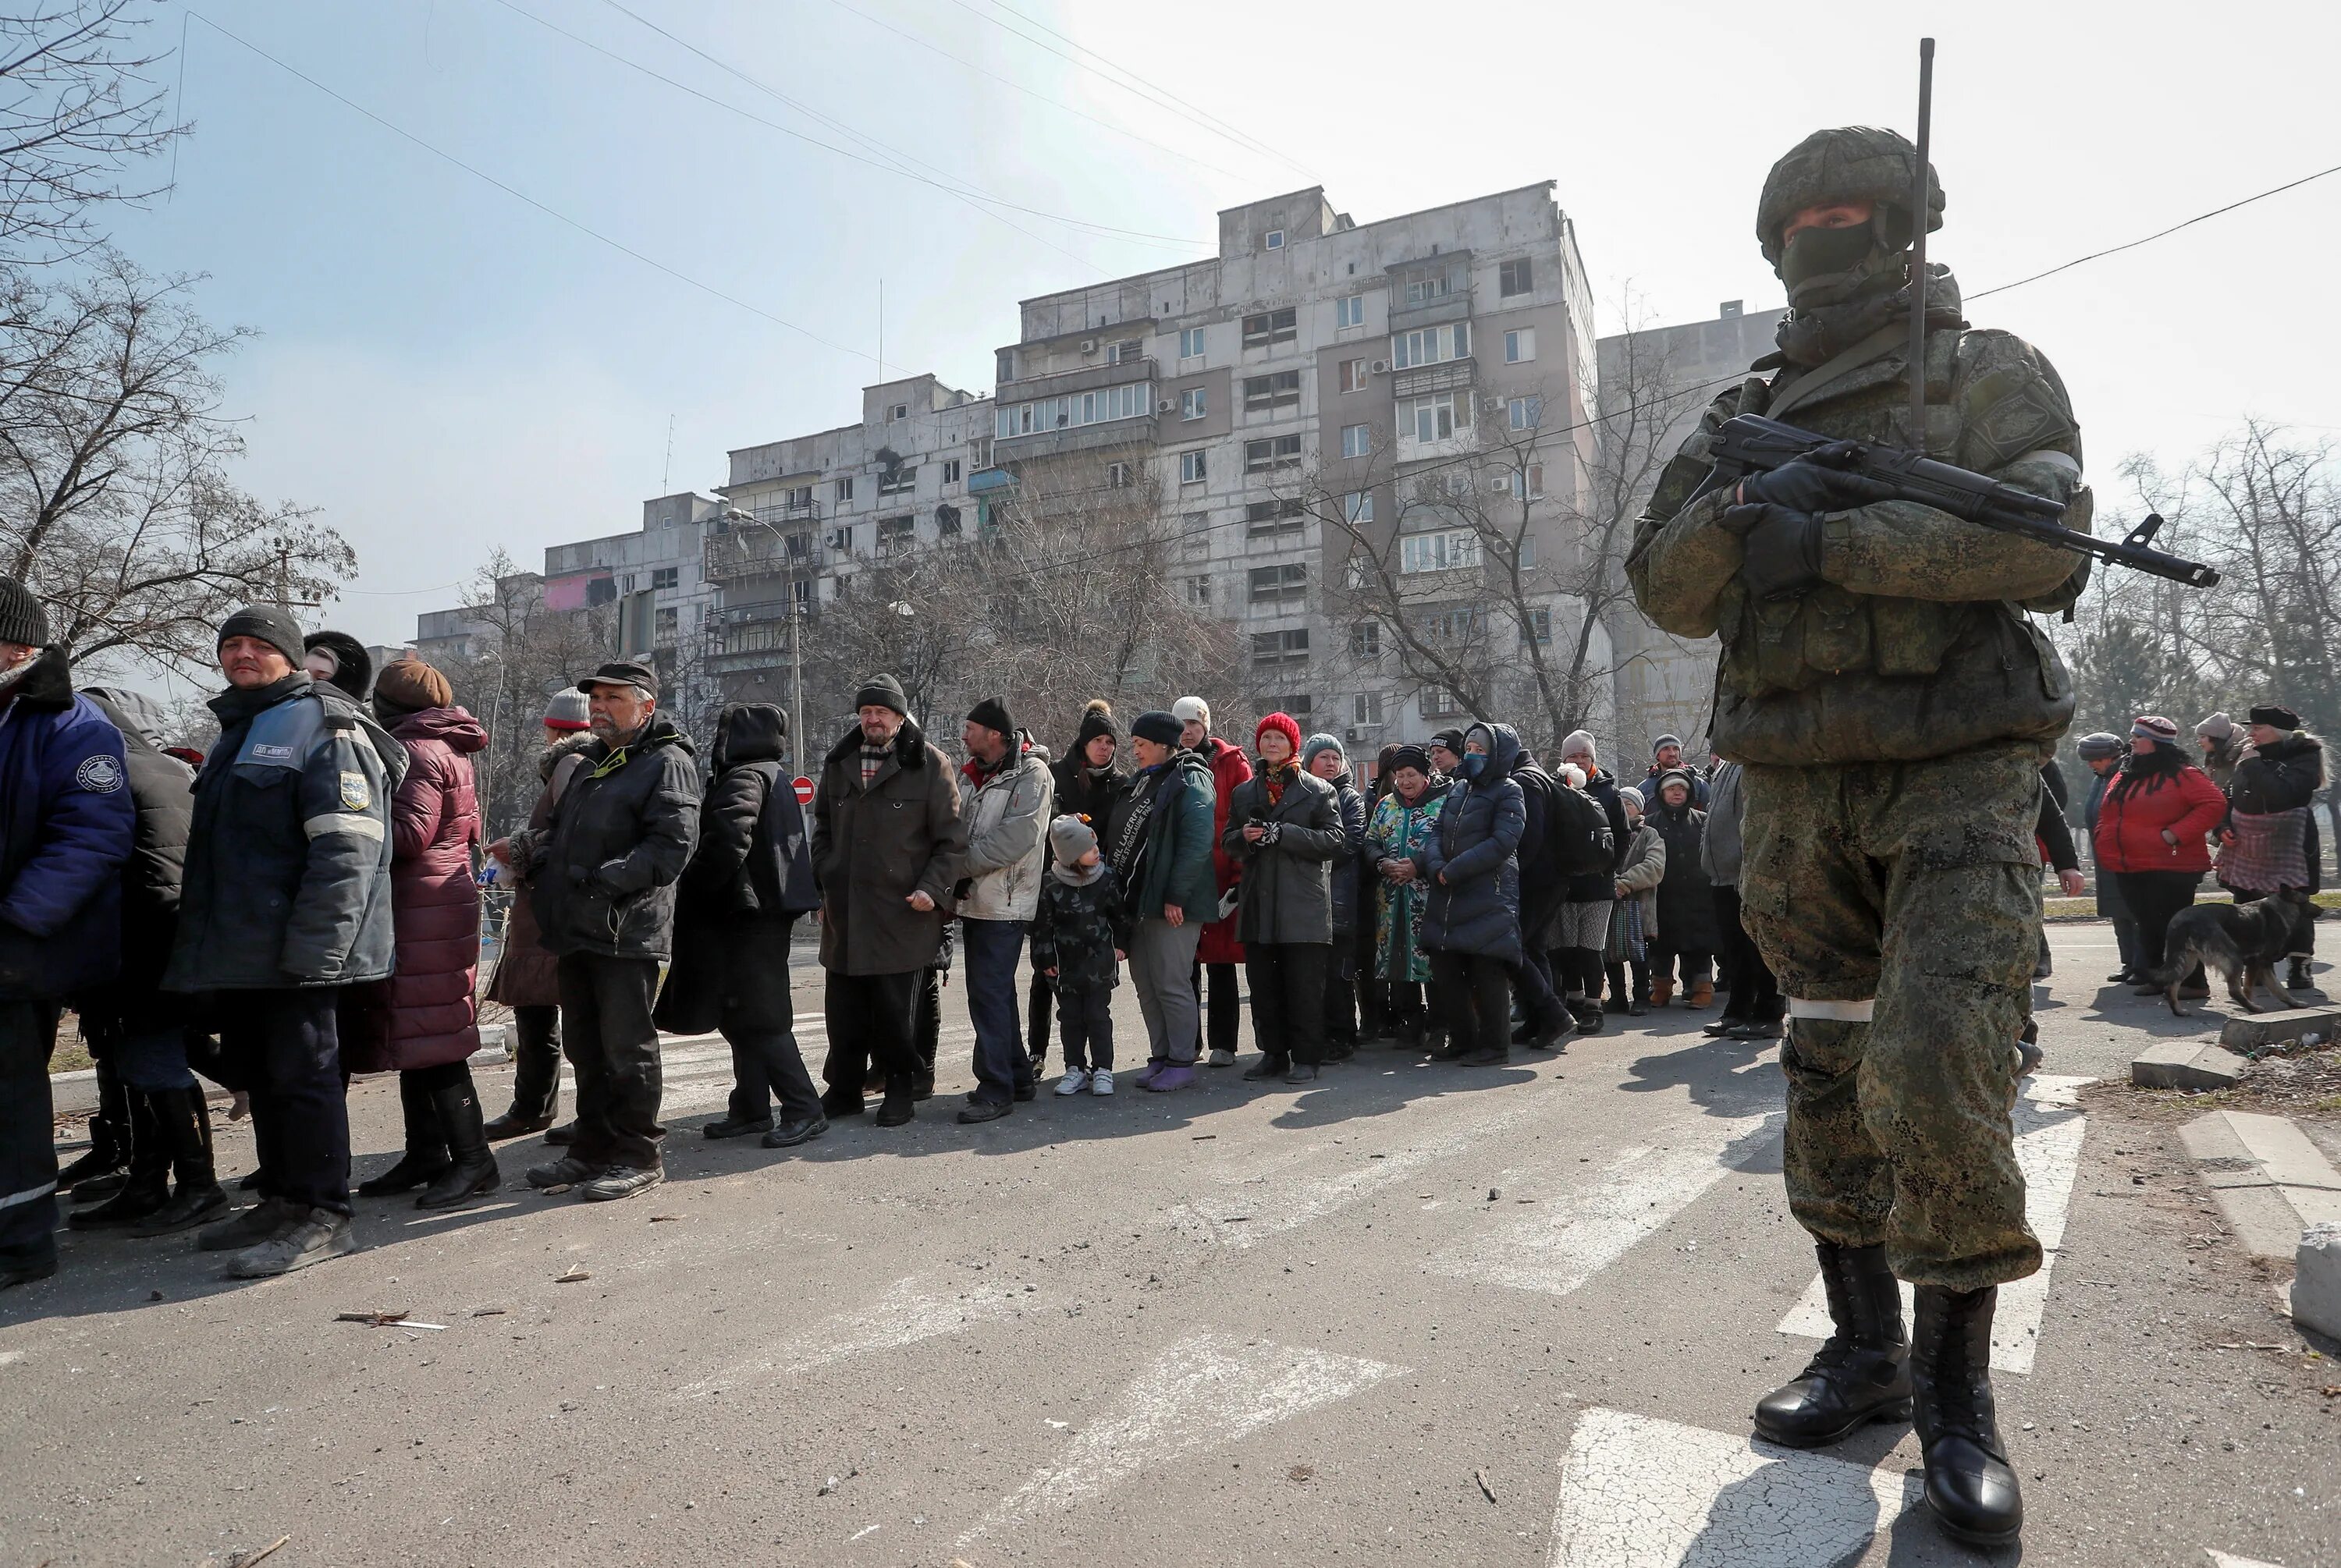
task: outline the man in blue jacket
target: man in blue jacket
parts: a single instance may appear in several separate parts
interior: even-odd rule
[[[387,803],[406,766],[405,750],[340,690],[304,672],[303,631],[286,610],[254,606],[233,613],[219,629],[218,657],[229,688],[208,702],[222,729],[196,781],[179,918],[164,988],[211,994],[226,1067],[252,1101],[262,1203],[198,1234],[203,1250],[235,1250],[228,1273],[236,1278],[281,1275],[353,1249],[348,1118],[340,1068],[336,1011],[343,987],[387,978],[393,964]]]
[[[0,1289],[55,1273],[56,1176],[49,1071],[61,997],[111,978],[119,962],[119,869],[133,849],[134,816],[121,735],[89,700],[74,693],[65,650],[51,646],[45,608],[24,582],[0,576]]]

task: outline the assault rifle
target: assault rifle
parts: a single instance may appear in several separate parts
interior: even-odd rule
[[[2202,589],[2222,581],[2216,569],[2154,549],[2149,544],[2165,520],[2152,513],[2118,541],[2099,538],[2063,526],[2064,504],[2005,486],[1983,475],[1901,448],[1841,441],[1766,417],[1742,414],[1724,422],[1710,444],[1710,487],[1732,484],[1754,471],[1770,471],[1799,458],[1891,486],[1891,498],[1922,503],[1978,524]]]

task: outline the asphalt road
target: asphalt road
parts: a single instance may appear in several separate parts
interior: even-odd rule
[[[541,1143],[504,1146],[505,1191],[452,1216],[361,1201],[362,1253],[274,1283],[232,1285],[187,1241],[68,1236],[59,1277],[0,1296],[0,1410],[6,1415],[0,1563],[224,1563],[289,1535],[269,1564],[1346,1563],[1768,1568],[2027,1561],[2062,1564],[2341,1563],[2341,1366],[2306,1354],[2266,1278],[2231,1242],[2177,1144],[2177,1116],[2113,1087],[2143,1037],[2200,1029],[2113,987],[2104,927],[2056,928],[2059,975],[2040,995],[2047,1062],[2019,1110],[2036,1222],[2057,1248],[2047,1276],[2005,1293],[1997,1387],[2031,1513],[2024,1549],[1984,1557],[1948,1545],[1916,1499],[1917,1449],[1906,1428],[1874,1428],[1828,1454],[1793,1456],[1748,1443],[1750,1403],[1802,1365],[1814,1260],[1778,1186],[1780,1081],[1770,1052],[1707,1040],[1680,1007],[1507,1071],[1429,1066],[1377,1047],[1303,1093],[1215,1071],[1184,1095],[1042,1099],[977,1129],[950,1120],[969,1076],[963,992],[947,993],[944,1091],[900,1131],[853,1122],[787,1154],[701,1138],[729,1083],[720,1041],[669,1042],[670,1184],[632,1201],[593,1206],[521,1186]],[[362,1175],[395,1153],[396,1090],[382,1079],[352,1093]],[[819,1060],[818,976],[798,971],[806,1054]],[[337,1311],[403,1309],[438,1330],[339,1323]],[[1116,1009],[1125,1057],[1142,1037],[1126,988]],[[248,1133],[223,1136],[227,1168],[249,1168]],[[501,1069],[482,1075],[493,1109],[507,1093]]]

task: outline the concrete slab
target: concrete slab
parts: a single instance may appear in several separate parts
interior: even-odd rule
[[[2220,1045],[2207,1045],[2190,1040],[2167,1040],[2151,1046],[2130,1063],[2132,1085],[2142,1087],[2196,1090],[2232,1087],[2240,1078],[2245,1059]]]
[[[2302,1231],[2320,1223],[2341,1223],[2341,1176],[2311,1141],[2285,1117],[2222,1110],[2209,1113],[2181,1128],[2181,1141],[2204,1170],[2205,1178],[2240,1243],[2255,1256],[2290,1261],[2296,1257]]]
[[[2297,1040],[2313,1032],[2329,1043],[2341,1028],[2341,1007],[2323,1006],[2227,1017],[2222,1029],[2220,1043],[2232,1050],[2245,1051],[2287,1040]]]
[[[2305,1229],[2297,1246],[2296,1273],[2291,1291],[2290,1310],[2296,1324],[2341,1339],[2341,1224],[2319,1224]]]

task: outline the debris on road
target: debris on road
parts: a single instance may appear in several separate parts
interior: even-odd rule
[[[1485,1475],[1484,1470],[1475,1470],[1474,1478],[1482,1493],[1490,1503],[1496,1503],[1497,1497]]]
[[[592,1275],[581,1267],[573,1266],[568,1271],[555,1278],[554,1283],[561,1284],[579,1283],[590,1280]]]
[[[652,1224],[676,1222],[681,1221],[684,1216],[678,1215],[668,1214],[649,1216],[649,1223]]]
[[[402,1322],[409,1315],[404,1309],[374,1309],[338,1312],[334,1321],[362,1323],[376,1328]]]
[[[573,1191],[573,1184],[563,1183],[538,1189],[547,1196],[556,1196]]]
[[[227,1562],[227,1568],[250,1568],[274,1553],[289,1543],[290,1533],[281,1536],[268,1545],[248,1554],[240,1552],[232,1553]]]
[[[1296,1464],[1288,1471],[1288,1479],[1296,1484],[1305,1484],[1312,1479],[1316,1474],[1315,1467],[1306,1464]]]
[[[507,1309],[501,1307],[484,1307],[473,1310],[471,1315],[474,1317],[481,1317],[507,1315]]]

